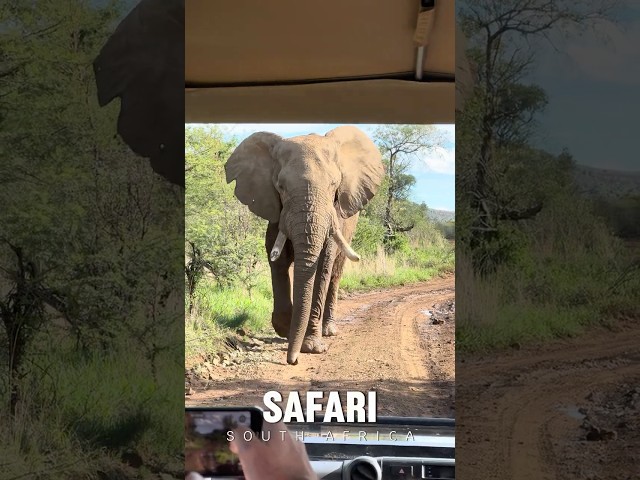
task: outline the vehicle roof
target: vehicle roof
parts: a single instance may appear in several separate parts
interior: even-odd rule
[[[453,123],[455,110],[456,40],[454,1],[436,0],[433,12],[433,22],[424,56],[422,82],[415,79],[417,44],[413,41],[421,1],[414,0],[375,1],[367,0],[325,0],[313,3],[296,0],[283,0],[246,3],[235,0],[188,0],[185,5],[185,106],[187,122],[262,122],[419,123]]]

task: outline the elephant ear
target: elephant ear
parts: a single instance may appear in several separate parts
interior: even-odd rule
[[[184,0],[141,0],[122,21],[102,48],[93,64],[99,105],[104,106],[120,97],[120,110],[116,131],[136,154],[149,158],[153,170],[174,184],[185,187],[184,160],[184,34],[185,28],[184,13],[185,9]]]
[[[273,184],[273,173],[277,162],[272,153],[273,147],[283,138],[275,134],[266,132],[259,132],[251,135],[241,142],[229,158],[225,165],[226,178],[227,184],[236,179],[235,194],[239,201],[247,206],[255,214],[273,223],[278,222],[282,206],[279,195]]]
[[[381,160],[381,155],[377,147],[367,135],[356,127],[348,126],[342,126],[327,132],[326,137],[335,140],[338,144],[338,165],[342,172],[342,181],[337,190],[338,206],[339,214],[344,218],[349,218],[361,210],[376,193],[384,177],[384,167]]]

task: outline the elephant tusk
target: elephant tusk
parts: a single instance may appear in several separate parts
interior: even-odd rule
[[[339,228],[334,228],[332,236],[338,245],[349,259],[354,262],[359,262],[360,258],[359,254],[356,253],[346,241],[343,236]]]
[[[285,243],[287,239],[286,235],[281,231],[279,231],[278,235],[275,242],[270,254],[270,259],[273,263],[279,258],[282,252]]]

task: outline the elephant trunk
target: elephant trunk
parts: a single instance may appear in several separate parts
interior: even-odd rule
[[[321,192],[306,192],[298,198],[292,198],[291,206],[295,206],[295,211],[288,212],[287,232],[293,246],[294,254],[293,289],[293,309],[290,329],[287,362],[295,365],[308,329],[313,299],[314,283],[318,266],[320,254],[329,234],[332,224],[331,213],[329,209],[324,209],[322,205],[331,203],[319,201],[322,196]]]
[[[299,354],[309,325],[309,321],[311,310],[315,276],[317,270],[319,255],[312,252],[306,252],[304,253],[295,253],[294,270],[293,275],[294,279],[293,284],[293,305],[292,320],[289,335],[289,341],[287,357],[287,362],[293,365],[297,364],[297,359]]]
[[[349,259],[356,262],[360,259],[359,255],[349,246],[340,229],[336,211],[330,198],[321,190],[310,188],[290,197],[284,209],[287,221],[285,233],[280,232],[270,255],[274,256],[280,252],[279,241],[284,245],[287,236],[292,241],[294,253],[293,292],[293,306],[292,319],[288,339],[289,339],[287,363],[296,365],[308,328],[313,300],[314,284],[321,252],[330,234]]]

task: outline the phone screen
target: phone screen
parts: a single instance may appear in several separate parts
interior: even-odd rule
[[[252,425],[252,410],[206,410],[185,410],[185,472],[196,472],[205,477],[234,477],[242,477],[242,468],[237,456],[230,451],[230,432],[240,425],[254,430],[256,425]]]

